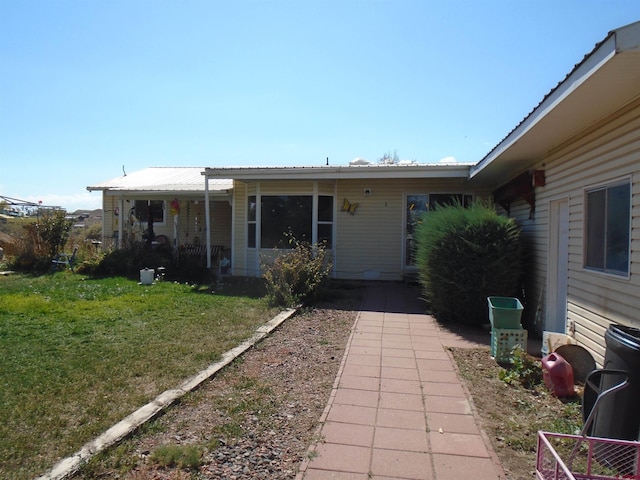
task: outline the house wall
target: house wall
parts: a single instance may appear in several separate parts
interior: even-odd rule
[[[255,268],[249,270],[248,265],[247,234],[247,206],[248,186],[246,183],[235,181],[233,191],[232,245],[231,260],[231,267],[230,271],[233,275],[246,276],[256,276]]]
[[[154,235],[165,235],[172,244],[177,230],[178,244],[198,243],[203,245],[206,241],[205,203],[203,199],[193,199],[183,198],[178,200],[180,207],[176,226],[170,211],[170,203],[176,196],[148,197],[143,195],[124,197],[109,195],[103,195],[103,243],[105,247],[115,246],[114,238],[116,238],[120,222],[123,222],[124,239],[132,238],[136,241],[141,241],[143,232],[147,227],[146,222],[140,222],[128,214],[135,200],[165,200],[165,219],[161,222],[154,222]],[[211,201],[211,245],[222,245],[228,250],[231,246],[231,234],[232,210],[230,202],[226,198],[222,200],[215,199]]]
[[[344,279],[400,280],[407,271],[404,267],[404,207],[406,194],[446,193],[473,193],[464,187],[464,179],[378,179],[374,180],[359,179],[316,182],[291,181],[248,183],[236,181],[234,187],[234,209],[232,273],[236,275],[261,276],[260,259],[271,254],[271,249],[247,249],[247,197],[258,193],[263,194],[309,194],[315,192],[327,195],[335,195],[334,220],[334,248],[328,252],[332,259],[334,277]],[[353,215],[341,209],[345,199],[352,204],[359,204]],[[369,191],[370,195],[365,195],[365,190]]]
[[[103,208],[102,231],[102,236],[103,248],[110,248],[114,246],[114,231],[118,231],[118,225],[121,220],[120,212],[115,216],[116,209],[118,206],[117,197],[109,196],[103,193]]]
[[[540,319],[535,327],[541,331],[550,312],[547,300],[552,292],[548,292],[548,264],[551,257],[549,250],[550,204],[553,200],[568,198],[569,217],[568,281],[566,331],[593,354],[598,364],[602,366],[605,350],[604,334],[612,322],[640,328],[640,320],[637,315],[640,300],[640,99],[601,121],[579,137],[571,139],[551,152],[533,167],[546,171],[546,186],[536,189],[536,209],[534,219],[528,220],[528,206],[513,204],[511,213],[520,223],[534,259],[532,266],[532,290],[543,292]],[[585,189],[625,177],[631,177],[632,202],[630,274],[628,278],[584,269]]]
[[[347,279],[400,280],[412,268],[405,268],[404,261],[405,199],[407,194],[452,193],[472,193],[464,189],[462,179],[404,179],[396,180],[384,179],[364,180],[342,180],[337,183],[337,201],[338,205],[335,262],[334,268],[336,277]],[[359,203],[354,216],[340,209],[345,198],[351,203]],[[365,190],[370,191],[369,196],[365,195]]]

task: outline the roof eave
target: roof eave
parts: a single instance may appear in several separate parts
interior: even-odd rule
[[[160,190],[144,189],[107,189],[109,188],[99,189],[107,196],[146,196],[150,197],[155,196],[162,197],[179,195],[184,196],[189,196],[200,197],[204,195],[205,191],[203,181],[203,188],[198,190],[189,190],[167,189]],[[228,195],[232,189],[229,188],[222,189],[210,189],[209,194],[214,196],[217,195]]]
[[[209,178],[230,178],[241,181],[310,180],[364,179],[389,178],[401,179],[406,178],[468,178],[470,165],[459,164],[461,165],[441,165],[363,166],[315,167],[276,167],[210,168],[206,168],[203,174]]]
[[[565,138],[569,138],[596,121],[605,111],[603,106],[599,111],[592,110],[588,112],[593,117],[580,118],[573,122],[557,122],[573,113],[572,107],[579,103],[588,106],[587,100],[592,92],[609,86],[605,81],[609,65],[611,71],[615,73],[615,63],[613,59],[623,53],[639,54],[640,21],[619,29],[613,31],[588,54],[534,109],[531,113],[479,162],[470,169],[470,182],[476,183],[486,180],[506,180],[502,177],[509,171],[515,176],[517,168],[526,169],[528,164],[533,164],[542,154],[555,146],[551,135],[541,135],[542,130],[551,128],[558,134],[563,133]],[[598,73],[603,75],[596,81],[591,81]],[[631,90],[630,98],[624,97],[625,102],[634,98]],[[577,102],[585,95],[585,101]]]

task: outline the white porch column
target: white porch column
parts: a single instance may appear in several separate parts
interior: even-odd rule
[[[124,225],[125,221],[128,221],[128,215],[126,211],[125,213],[124,206],[124,201],[123,197],[119,197],[117,204],[117,207],[119,211],[118,220],[118,244],[117,249],[122,249],[124,240]]]
[[[210,209],[208,176],[205,174],[205,211],[206,245],[206,249],[207,269],[211,269],[211,239],[210,216]]]

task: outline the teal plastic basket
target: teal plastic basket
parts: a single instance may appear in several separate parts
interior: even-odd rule
[[[521,319],[523,307],[519,299],[511,297],[488,297],[489,313],[489,317],[492,328],[505,329],[518,329],[522,328],[521,323]]]

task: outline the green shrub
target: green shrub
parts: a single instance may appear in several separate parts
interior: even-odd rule
[[[466,208],[459,204],[438,208],[424,215],[416,230],[416,260],[425,299],[430,305],[435,316],[441,321],[480,325],[488,322],[487,296],[515,296],[518,291],[522,268],[520,234],[520,229],[513,219],[498,215],[492,207],[479,201]]]
[[[95,274],[100,264],[107,254],[103,251],[95,246],[88,240],[85,240],[79,244],[79,249],[77,253],[75,271],[78,273],[89,275]]]
[[[39,213],[39,218],[34,222],[28,223],[23,226],[23,230],[17,239],[13,258],[10,267],[15,270],[36,273],[41,273],[51,269],[51,260],[62,251],[68,239],[73,221],[66,219],[65,210],[47,210]]]
[[[324,244],[310,244],[299,241],[292,237],[288,237],[292,249],[283,251],[274,248],[274,257],[272,261],[262,258],[262,264],[267,290],[267,296],[273,305],[289,307],[303,303],[307,304],[313,302],[321,286],[327,277],[332,265],[326,262],[326,248]]]
[[[141,269],[148,268],[156,268],[162,265],[170,271],[175,263],[171,247],[167,246],[155,248],[149,248],[143,243],[120,249],[115,249],[109,252],[100,260],[98,264],[92,267],[92,273],[99,275],[120,275],[132,278],[137,278]]]
[[[539,360],[527,354],[520,345],[516,345],[512,350],[511,355],[511,365],[507,368],[503,369],[499,371],[499,378],[506,383],[510,385],[518,383],[529,390],[542,383],[543,378],[541,365]]]

